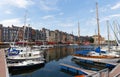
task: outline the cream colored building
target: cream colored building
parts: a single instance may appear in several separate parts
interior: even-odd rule
[[[98,44],[98,35],[93,35],[92,37],[94,40],[94,44]],[[100,35],[100,44],[104,44],[105,42],[105,38]]]

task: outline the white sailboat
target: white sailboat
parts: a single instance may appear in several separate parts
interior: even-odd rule
[[[120,57],[117,53],[113,52],[105,51],[101,51],[101,48],[99,47],[97,48],[95,49],[97,50],[90,51],[92,50],[88,51],[78,51],[72,56],[75,58],[87,60],[88,60],[92,61],[90,60],[99,61],[97,60],[104,61],[113,61],[113,60],[117,62],[120,58]],[[98,46],[100,46],[100,35],[99,24],[98,11],[98,7],[96,2],[96,10],[97,14],[95,15],[97,15],[97,19],[98,31]]]
[[[23,46],[17,46],[14,44],[13,45],[10,45],[10,48],[8,48],[6,51],[7,51],[7,58],[8,60],[15,60],[15,61],[19,61],[20,60],[21,61],[21,60],[25,60],[28,59],[29,60],[29,59],[37,59],[37,58],[40,58],[44,60],[43,51],[39,49],[35,48],[33,49],[29,46],[27,44],[26,47],[23,42]],[[24,40],[24,36],[23,36],[23,40]],[[29,38],[27,37],[27,38]],[[24,28],[25,29],[25,28]],[[24,31],[25,31],[25,30]],[[23,32],[24,33],[24,32]],[[24,35],[24,34],[23,35]]]
[[[15,47],[17,46],[12,46],[7,50],[7,54],[8,66],[10,68],[14,68],[25,67],[34,66],[45,62],[43,61],[45,60],[43,55],[43,51],[42,51],[38,49],[32,49],[30,46],[26,45],[25,47],[23,42],[23,46],[19,46]],[[25,30],[25,26],[24,29],[23,36],[23,40],[24,42],[24,38],[25,32],[24,34]],[[25,23],[24,25],[26,25]]]
[[[114,28],[114,30],[111,25],[111,28],[114,34],[115,40],[117,44],[116,46],[112,46],[112,50],[116,51],[120,51],[120,29],[119,24],[117,24],[116,22],[112,22],[115,24],[113,24]]]
[[[109,30],[109,21],[107,21],[107,25],[108,33],[108,45],[100,48],[102,49],[100,50],[105,51],[111,54],[111,55],[115,55],[119,56],[119,52],[116,51],[116,47],[114,46],[110,46],[110,44],[109,35],[110,37],[109,33],[110,35]]]

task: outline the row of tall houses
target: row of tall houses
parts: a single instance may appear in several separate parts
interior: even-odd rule
[[[72,35],[74,34],[69,34],[65,32],[60,31],[58,30],[52,31],[48,29],[43,28],[42,30],[46,35],[46,41],[47,41],[52,44],[53,43],[60,43],[58,44],[63,43],[75,43],[79,41],[77,36]]]
[[[1,38],[0,36],[0,42],[13,42],[26,40],[31,41],[42,40],[46,40],[46,35],[43,31],[39,30],[32,29],[32,27],[28,27],[22,26],[24,27],[19,27],[12,25],[12,27],[3,27],[2,23],[0,26],[0,34]]]
[[[20,27],[12,25],[11,27],[4,27],[1,23],[0,28],[0,37],[1,35],[0,40],[0,42],[14,42],[26,40],[31,42],[40,41],[38,42],[42,41],[40,42],[46,41],[53,44],[54,43],[74,43],[78,41],[78,37],[73,35],[74,34],[69,34],[65,32],[60,31],[58,30],[52,31],[48,29],[42,28],[42,30],[33,29],[33,28],[28,26],[26,27],[27,26]]]
[[[36,42],[34,41],[39,42],[43,42],[41,43],[45,42],[51,44],[58,44],[65,43],[63,44],[78,43],[83,43],[83,42],[85,43],[89,41],[92,41],[91,38],[93,38],[93,40],[94,43],[97,42],[97,36],[90,37],[86,36],[82,36],[78,37],[79,36],[75,36],[72,34],[68,34],[68,33],[57,30],[54,30],[54,31],[44,28],[41,29],[43,30],[33,29],[29,24],[26,28],[26,26],[20,27],[12,25],[11,27],[4,27],[1,23],[0,28],[0,42],[16,42],[21,41],[25,40],[23,41]],[[104,41],[104,38],[101,38],[102,42]]]

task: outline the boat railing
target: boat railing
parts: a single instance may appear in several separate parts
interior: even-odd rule
[[[109,77],[109,70],[110,69],[107,68],[103,69],[99,71],[98,72],[91,75],[87,75],[86,77]]]
[[[10,66],[14,66],[19,64],[17,63],[9,63],[6,65]]]

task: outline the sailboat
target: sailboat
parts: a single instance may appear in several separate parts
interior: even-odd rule
[[[87,60],[89,60],[92,61],[90,60],[95,61],[104,61],[104,62],[108,61],[113,62],[113,61],[117,62],[119,60],[120,56],[116,53],[114,52],[102,51],[100,47],[100,35],[99,24],[98,11],[98,5],[96,2],[96,10],[97,14],[96,12],[97,19],[98,31],[98,47],[94,50],[93,51],[89,50],[78,51],[77,50],[73,56],[75,58]]]
[[[7,56],[7,60],[21,61],[25,60],[28,59],[26,60],[35,59],[39,59],[40,58],[44,60],[44,58],[43,51],[38,49],[31,49],[30,47],[26,48],[28,47],[10,47],[8,50]]]
[[[113,21],[115,22],[113,22],[114,28],[114,30],[111,25],[112,32],[113,31],[116,43],[117,43],[116,46],[112,46],[112,50],[117,51],[119,51],[120,49],[120,39],[119,41],[120,37],[119,39],[120,35],[120,28],[118,22]]]
[[[109,28],[110,24],[109,26],[109,21],[107,21],[107,26],[108,38],[108,46],[101,47],[101,48],[102,51],[106,51],[107,53],[107,51],[115,55],[115,54],[119,54],[119,51],[118,53],[116,47],[112,45],[111,47],[110,43],[110,39],[109,35],[110,37]],[[115,39],[117,40],[119,39]],[[112,27],[111,26],[111,28],[112,28]],[[114,34],[115,36],[115,33]],[[117,36],[116,35],[116,37],[117,37]],[[117,42],[118,42],[119,41],[117,41]]]
[[[44,63],[45,61],[43,54],[43,51],[42,51],[38,49],[32,49],[30,46],[26,45],[25,47],[23,42],[23,45],[23,46],[16,46],[18,47],[14,46],[11,46],[7,51],[7,55],[8,67],[10,68],[14,68],[29,67],[34,66]],[[24,35],[26,34],[23,34],[23,41],[24,41]],[[24,32],[23,33],[25,32],[25,26],[24,28]],[[25,23],[24,25],[26,25]]]
[[[26,47],[23,42],[23,46],[16,46],[14,43],[13,45],[10,45],[10,47],[6,51],[7,51],[7,58],[8,60],[14,60],[14,61],[22,61],[22,60],[25,60],[28,59],[29,61],[30,59],[37,59],[37,58],[40,58],[44,60],[43,51],[39,49],[36,48],[32,49],[30,46],[26,45]],[[24,29],[26,28],[24,27]],[[29,38],[27,37],[27,38]],[[24,38],[23,39],[24,40]],[[28,28],[29,28],[29,27]],[[25,30],[24,30],[25,31]],[[24,33],[24,32],[23,33]],[[24,34],[23,34],[24,35]],[[23,36],[24,37],[24,36]]]
[[[22,69],[22,68],[26,69],[36,67],[40,65],[45,63],[45,59],[44,58],[43,53],[42,53],[38,50],[30,50],[29,52],[29,49],[27,53],[27,49],[24,47],[26,49],[21,49],[26,51],[23,51],[19,52],[18,47],[17,50],[13,51],[18,53],[14,53],[14,56],[13,54],[8,56],[7,59],[7,63],[9,64],[7,64],[9,69],[11,70],[12,69]]]

